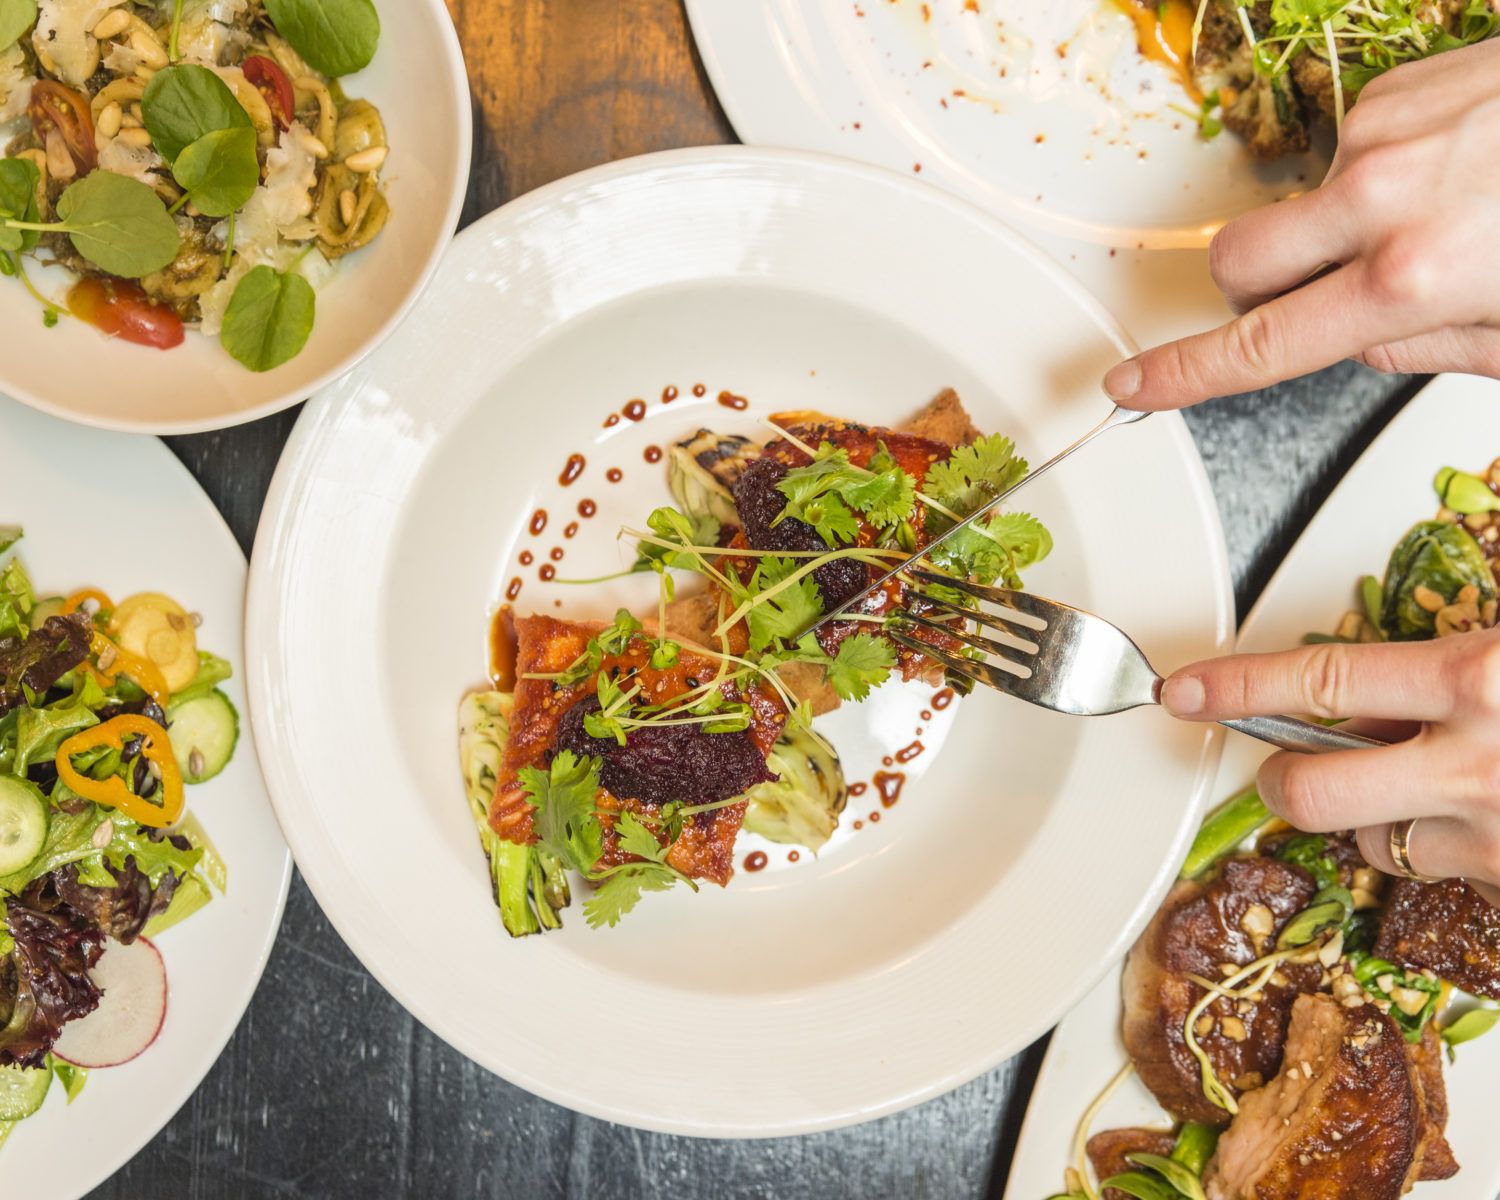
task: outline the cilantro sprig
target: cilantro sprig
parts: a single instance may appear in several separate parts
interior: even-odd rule
[[[868,469],[852,464],[847,451],[823,441],[809,464],[791,469],[776,486],[788,502],[772,525],[793,517],[813,527],[831,548],[852,541],[860,531],[856,513],[876,527],[895,526],[914,517],[916,509],[916,482],[898,464],[882,442]]]

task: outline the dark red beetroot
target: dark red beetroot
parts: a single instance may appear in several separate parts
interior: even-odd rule
[[[656,805],[676,801],[692,804],[707,804],[737,796],[751,787],[775,778],[749,732],[706,733],[701,725],[657,726],[630,730],[625,747],[615,740],[590,737],[583,726],[586,715],[601,709],[597,696],[590,696],[568,710],[560,719],[556,749],[602,758],[601,785],[616,797]]]

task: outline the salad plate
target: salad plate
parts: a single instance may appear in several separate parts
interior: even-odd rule
[[[460,235],[421,311],[373,360],[317,397],[299,421],[272,487],[252,562],[248,646],[254,730],[275,802],[302,871],[331,920],[365,965],[416,1017],[473,1060],[543,1097],[610,1121],[694,1136],[771,1136],[854,1124],[941,1094],[1014,1054],[1121,951],[1166,885],[1218,756],[1217,738],[1143,712],[1103,722],[1074,722],[985,695],[935,705],[933,687],[882,686],[866,704],[818,719],[854,779],[929,725],[898,797],[863,793],[818,855],[768,845],[724,886],[648,897],[618,928],[591,928],[575,905],[545,936],[507,938],[458,768],[456,708],[464,692],[484,687],[490,614],[507,601],[521,614],[607,622],[618,608],[656,602],[651,573],[597,582],[631,564],[617,529],[670,502],[663,450],[703,428],[764,436],[769,413],[815,409],[874,425],[896,425],[951,386],[984,430],[1006,433],[1036,462],[1103,417],[1096,378],[1129,344],[1103,310],[1042,255],[972,205],[884,170],[799,153],[718,148],[655,155],[589,171],[516,201]],[[1186,430],[1174,415],[1131,428],[1027,489],[1027,507],[1045,520],[1057,544],[1027,585],[1112,614],[1164,663],[1227,645],[1232,605],[1216,512]],[[1149,527],[1178,549],[1137,587],[1136,532]],[[439,907],[411,905],[389,881],[425,879]],[[1060,875],[1091,880],[1088,897],[1057,885]],[[1030,983],[1015,987],[1014,962],[1025,959]]]
[[[55,1084],[37,1113],[13,1126],[0,1154],[7,1194],[69,1198],[83,1195],[125,1164],[184,1104],[216,1061],[251,999],[275,939],[290,878],[291,859],[268,801],[250,737],[242,737],[223,772],[190,790],[189,810],[227,866],[227,889],[188,919],[151,937],[167,975],[166,1013],[155,1042],[127,1064],[93,1071],[72,1104]],[[0,399],[0,443],[8,465],[0,499],[6,522],[25,528],[16,549],[40,596],[96,587],[121,598],[132,593],[169,593],[201,614],[201,644],[230,658],[236,674],[219,685],[230,703],[242,713],[246,709],[241,655],[245,562],[227,527],[186,470],[160,442],[79,428]],[[101,963],[124,951],[110,942]],[[128,481],[129,501],[122,504],[121,481]]]
[[[1431,481],[1438,467],[1487,457],[1500,441],[1500,386],[1489,380],[1457,375],[1439,377],[1408,404],[1353,466],[1299,538],[1243,624],[1237,649],[1257,653],[1296,646],[1308,632],[1331,629],[1341,613],[1353,607],[1356,580],[1381,570],[1396,536],[1437,507]],[[1005,1194],[1007,1200],[1039,1200],[1065,1191],[1063,1172],[1073,1161],[1074,1139],[1082,1114],[1127,1060],[1121,1037],[1121,971],[1118,965],[1056,1028],[1031,1098]],[[1500,1192],[1500,1147],[1494,1139],[1492,1082],[1500,1068],[1500,1039],[1481,1037],[1457,1047],[1455,1061],[1444,1069],[1449,1111],[1446,1135],[1461,1169],[1453,1181],[1418,1183],[1411,1195],[1439,1200],[1445,1196],[1492,1196]],[[1116,1091],[1091,1124],[1094,1132],[1125,1126],[1164,1128],[1170,1120],[1134,1076]],[[1232,739],[1226,748],[1210,804],[1236,794],[1252,780],[1265,751],[1247,740]]]
[[[0,392],[68,421],[122,431],[176,434],[223,428],[283,410],[343,373],[392,332],[417,300],[456,228],[468,181],[472,118],[464,63],[449,13],[441,1],[307,3],[179,5],[102,0],[93,6],[43,5],[30,23],[7,22],[0,54],[0,191],[9,198],[32,191],[50,137],[54,169],[43,185],[47,208],[26,215],[42,226],[87,217],[117,231],[114,245],[53,233],[1,239],[0,319],[18,348],[0,363]],[[50,68],[35,54],[38,32],[55,34]],[[10,218],[9,199],[0,201],[0,227]],[[412,100],[411,80],[422,79],[420,103]]]

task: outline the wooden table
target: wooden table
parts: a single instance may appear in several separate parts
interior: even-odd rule
[[[628,1200],[642,1196],[770,1199],[999,1197],[1041,1051],[1041,1044],[943,1099],[853,1130],[770,1142],[713,1142],[644,1134],[569,1113],[503,1082],[460,1057],[410,1018],[350,955],[298,878],[268,971],[242,1026],[205,1083],[153,1144],[93,1195],[114,1200],[264,1197],[377,1200],[391,1197]],[[464,215],[470,222],[521,193],[594,164],[658,149],[735,140],[694,52],[680,0],[449,0],[468,61],[475,102],[474,171]],[[1189,416],[1223,513],[1242,613],[1333,483],[1417,385],[1349,366],[1255,396],[1216,402]],[[248,553],[270,476],[296,414],[289,413],[237,429],[168,441],[219,506]]]

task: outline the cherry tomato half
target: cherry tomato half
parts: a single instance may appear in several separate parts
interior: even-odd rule
[[[248,82],[259,90],[265,98],[279,129],[286,130],[291,123],[295,113],[295,99],[292,81],[283,69],[273,60],[265,56],[249,56],[241,66]]]
[[[91,276],[81,280],[69,290],[68,308],[78,319],[95,326],[105,333],[135,344],[166,350],[181,345],[185,338],[183,322],[172,308],[151,301],[139,285],[129,281]]]
[[[29,108],[29,113],[35,135],[44,147],[52,131],[60,134],[79,175],[85,175],[94,169],[98,162],[94,128],[89,101],[85,96],[55,81],[43,80],[33,84]]]

